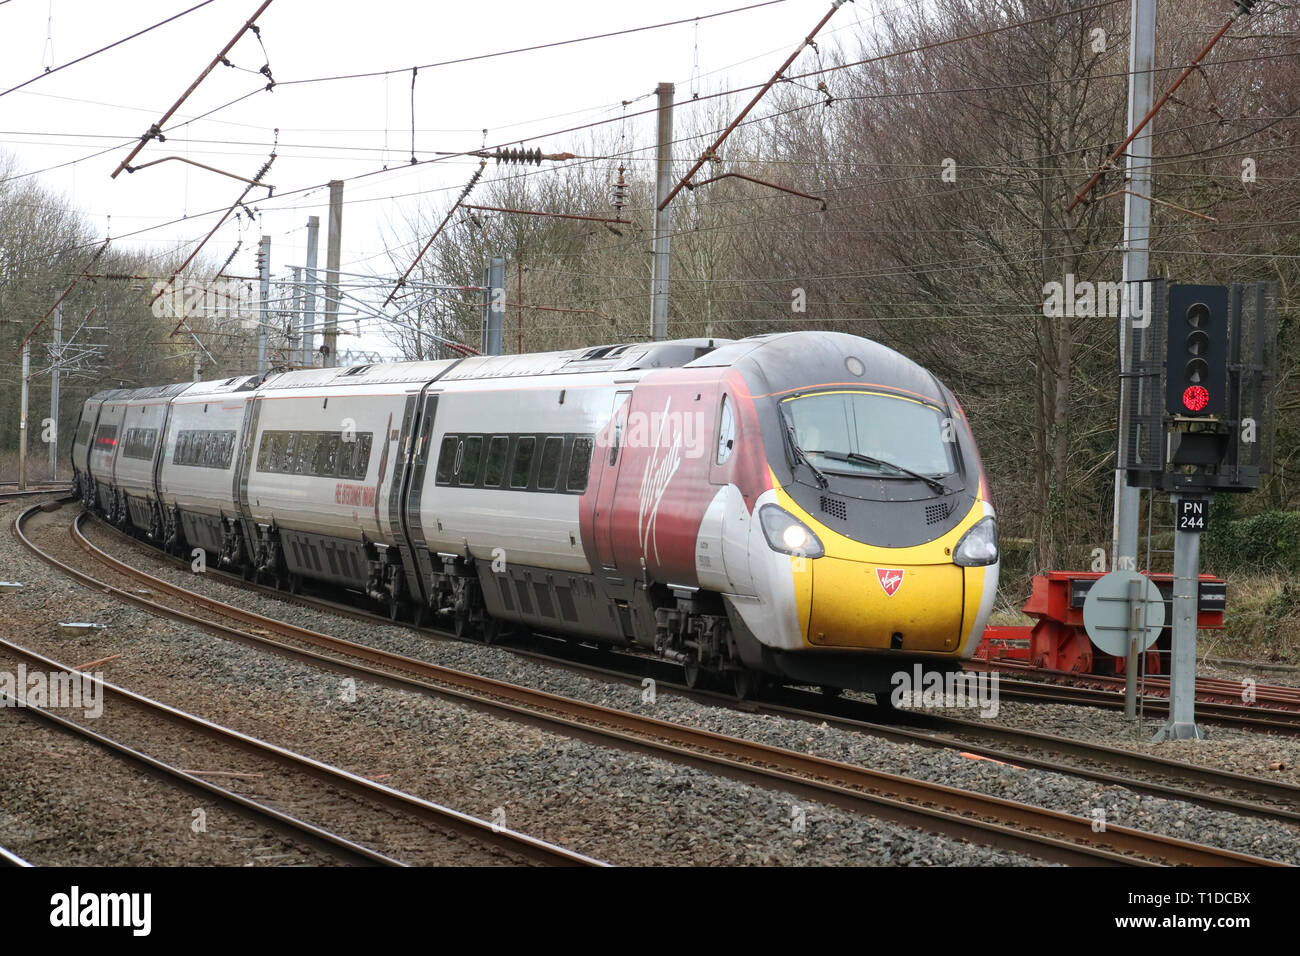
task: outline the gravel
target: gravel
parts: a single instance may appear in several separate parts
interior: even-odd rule
[[[118,757],[107,757],[100,747],[49,725],[21,709],[6,709],[0,716],[0,732],[6,741],[0,749],[0,843],[36,865],[205,865],[220,866],[287,865],[331,865],[333,858],[309,847],[301,846],[223,807],[213,805],[189,791],[163,781]]]
[[[7,534],[0,542],[2,575],[28,583],[23,591],[0,595],[0,626],[22,644],[73,665],[122,654],[98,668],[108,680],[380,782],[605,860],[619,864],[1032,865],[1039,861],[838,810],[661,760],[595,746],[419,694],[355,681],[260,652],[115,602],[72,582],[30,556]],[[561,692],[585,690],[627,704],[634,691],[521,662],[502,650],[435,642],[406,629],[319,615],[239,590],[226,592],[245,608],[270,611],[345,637],[366,639],[455,666],[508,678],[512,670],[533,672]],[[30,819],[42,820],[38,781],[18,766],[0,764],[0,785],[20,798]],[[60,792],[85,805],[121,800],[116,783],[89,775],[64,783]],[[70,616],[110,625],[103,631],[68,637],[56,625]],[[13,817],[0,818],[0,843],[22,854],[26,846]],[[725,722],[738,715],[660,696],[658,706],[695,708]],[[50,842],[72,844],[76,832],[57,819],[49,819]],[[67,509],[51,518],[50,547],[66,541]],[[165,842],[148,848],[160,862],[183,862]],[[0,716],[0,724],[28,739],[27,729]],[[19,508],[0,505],[0,520],[9,523]],[[125,862],[106,851],[85,861]],[[210,578],[200,578],[202,590],[228,588]],[[773,731],[789,739],[796,726]]]
[[[1121,825],[1163,833],[1247,853],[1300,864],[1300,828],[1146,795],[1068,775],[969,759],[954,751],[891,742],[824,725],[700,704],[662,692],[652,704],[643,702],[641,687],[608,682],[520,658],[505,649],[438,640],[401,626],[364,622],[290,604],[151,560],[99,530],[91,537],[154,573],[271,616],[443,665],[613,707],[645,712],[664,719],[918,778],[979,791]],[[1160,722],[1150,720],[1136,731],[1115,711],[1074,706],[1003,702],[995,723],[1093,740],[1239,772],[1300,782],[1300,739],[1212,727],[1209,740],[1149,743]],[[648,813],[663,797],[665,775],[677,782],[696,773],[656,761],[652,792],[643,776],[628,776],[622,768],[635,762],[623,755],[595,749],[596,765],[564,769],[578,758],[567,756],[554,765],[555,737],[547,747],[505,760],[509,778],[534,775],[543,791],[555,786],[560,792],[542,801],[544,806],[574,805],[587,814],[587,802],[614,789],[615,800],[637,802]],[[763,821],[791,833],[792,798],[769,797],[741,827]],[[769,854],[752,855],[674,858],[671,862],[764,862]],[[714,806],[696,824],[713,839],[718,835]],[[484,785],[487,802],[504,806],[509,793]],[[786,840],[785,855],[769,856],[772,862],[796,862],[792,840]],[[546,817],[530,815],[539,836],[553,833]],[[949,862],[929,855],[923,860],[890,854],[889,862]],[[713,781],[723,791],[753,792],[748,786]],[[569,741],[559,745],[562,752],[586,752],[585,745]],[[702,803],[694,801],[676,811],[681,820]],[[618,809],[608,825],[631,827]],[[751,843],[750,829],[735,831],[746,848]],[[811,811],[805,843],[814,831]],[[660,824],[671,832],[672,817]],[[859,862],[883,862],[876,856]],[[473,732],[458,726],[456,734]],[[568,778],[572,788],[559,788]]]

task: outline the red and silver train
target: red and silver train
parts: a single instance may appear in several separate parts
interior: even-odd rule
[[[747,697],[768,680],[882,692],[893,673],[916,663],[947,670],[974,652],[993,605],[999,571],[995,513],[976,446],[960,405],[933,374],[881,344],[842,333],[803,331],[737,340],[686,340],[597,347],[573,351],[294,371],[99,393],[84,404],[72,451],[76,490],[87,507],[180,555],[201,547],[218,564],[295,589],[308,579],[363,593],[387,606],[393,618],[449,614],[458,633],[476,632],[492,641],[503,629],[526,628],[643,649],[682,663],[691,684],[712,673]]]

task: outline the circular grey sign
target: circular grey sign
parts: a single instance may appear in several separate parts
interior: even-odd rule
[[[1084,625],[1093,644],[1102,651],[1117,657],[1127,657],[1131,629],[1136,633],[1141,651],[1154,644],[1165,623],[1165,604],[1157,586],[1147,577],[1131,570],[1116,570],[1095,581],[1086,598],[1083,610]]]

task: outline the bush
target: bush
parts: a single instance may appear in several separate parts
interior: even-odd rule
[[[1300,573],[1300,511],[1271,511],[1241,519],[1216,522],[1212,520],[1203,542],[1207,569],[1221,575],[1236,571],[1270,571]]]

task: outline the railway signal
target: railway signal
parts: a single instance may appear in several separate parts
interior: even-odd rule
[[[1228,289],[1224,286],[1188,285],[1170,285],[1169,290],[1169,317],[1166,372],[1166,410],[1171,416],[1207,418],[1221,416],[1225,412],[1227,395]]]
[[[1155,739],[1181,740],[1205,735],[1196,724],[1196,630],[1200,567],[1200,537],[1208,525],[1209,495],[1218,492],[1253,492],[1270,470],[1273,447],[1274,366],[1277,359],[1278,295],[1275,282],[1230,285],[1170,285],[1155,279],[1149,290],[1149,311],[1143,322],[1125,324],[1126,349],[1134,358],[1131,371],[1121,377],[1125,413],[1121,456],[1129,484],[1170,493],[1179,519],[1174,531],[1174,591],[1170,671],[1170,718]]]
[[[1132,321],[1124,329],[1133,367],[1120,379],[1124,390],[1121,459],[1130,486],[1187,494],[1257,490],[1262,476],[1271,470],[1277,315],[1276,283],[1217,285],[1170,284],[1157,278],[1148,289],[1149,313],[1143,323]]]
[[[1170,718],[1155,739],[1179,739],[1203,737],[1194,714],[1200,536],[1207,526],[1210,494],[1254,491],[1271,469],[1277,322],[1277,285],[1264,282],[1226,286],[1173,284],[1157,278],[1149,287],[1149,308],[1143,322],[1127,322],[1124,333],[1128,353],[1133,356],[1131,371],[1122,371],[1121,463],[1129,485],[1170,493],[1179,518],[1174,533]]]

